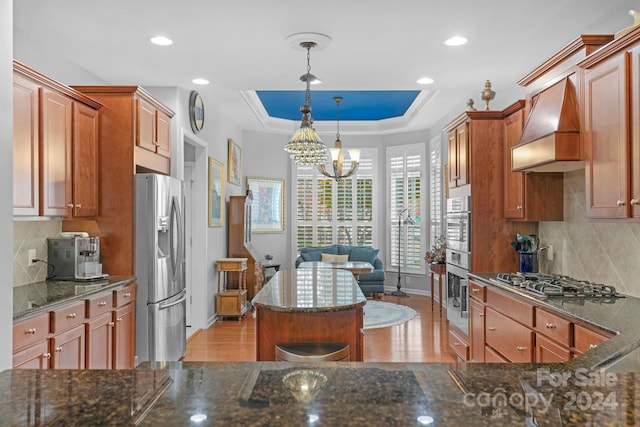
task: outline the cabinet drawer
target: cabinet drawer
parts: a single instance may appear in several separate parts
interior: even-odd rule
[[[61,308],[52,312],[51,313],[51,333],[57,333],[64,330],[82,323],[85,317],[85,302],[78,302],[67,307]]]
[[[131,302],[135,301],[136,297],[136,283],[130,283],[122,288],[114,291],[114,307],[118,308],[123,306]]]
[[[507,360],[502,356],[490,347],[489,346],[485,346],[484,350],[484,354],[485,362],[488,363],[508,363],[508,360]]]
[[[534,334],[532,330],[516,322],[491,308],[487,307],[485,316],[486,328],[486,343],[503,355],[507,359],[512,362],[524,363],[533,362],[534,350]]]
[[[469,284],[469,295],[472,297],[484,302],[486,301],[486,286],[480,284],[470,279]]]
[[[91,318],[101,314],[112,310],[113,306],[113,293],[106,293],[94,297],[90,299],[85,300],[86,304],[86,317]]]
[[[486,298],[487,304],[503,314],[529,327],[533,328],[534,324],[534,307],[529,303],[490,287],[486,289]]]
[[[49,332],[49,313],[47,312],[26,320],[21,321],[13,325],[13,350],[47,339]]]
[[[557,315],[536,307],[535,312],[535,327],[536,331],[555,340],[559,343],[566,346],[572,346],[572,323],[565,319]]]
[[[464,361],[469,361],[469,345],[466,341],[461,338],[453,331],[449,329],[449,343],[451,347],[458,356],[460,358]]]
[[[571,351],[567,348],[558,344],[547,338],[539,333],[536,333],[536,362],[541,363],[548,363],[565,362],[571,360]]]
[[[612,335],[603,335],[607,332],[597,332],[583,326],[576,324],[574,327],[574,346],[575,350],[579,353],[583,353],[600,344],[610,339]]]

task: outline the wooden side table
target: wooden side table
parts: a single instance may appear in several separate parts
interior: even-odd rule
[[[247,267],[248,258],[223,258],[217,260],[218,285],[217,304],[217,315],[220,317],[237,317],[240,321],[247,310],[247,291],[246,287]],[[239,273],[239,284],[238,289],[227,289],[229,271]]]
[[[436,278],[435,276],[437,275],[438,285],[438,292],[439,308],[442,313],[443,302],[442,299],[442,288],[443,278],[446,274],[446,264],[430,264],[430,287],[432,303],[432,311],[434,306],[435,300],[434,290],[434,286]]]

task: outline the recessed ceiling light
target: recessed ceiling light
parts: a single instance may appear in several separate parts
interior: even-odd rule
[[[166,46],[174,44],[172,40],[164,36],[155,36],[150,38],[150,41],[154,44],[162,46]]]
[[[452,46],[458,46],[466,44],[468,40],[467,38],[460,36],[455,36],[448,39],[444,42],[445,45]]]
[[[434,83],[434,79],[429,77],[422,77],[416,81],[417,83],[422,85],[426,85]]]
[[[210,83],[209,80],[202,78],[194,78],[191,82],[197,85],[207,85]]]

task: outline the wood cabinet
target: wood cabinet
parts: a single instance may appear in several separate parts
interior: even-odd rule
[[[485,344],[485,305],[472,297],[470,300],[470,336],[471,356],[470,358],[472,362],[485,362],[485,350],[484,352]]]
[[[469,178],[469,123],[464,121],[448,131],[448,150],[449,154],[448,181],[449,188],[459,187],[469,183],[468,176]]]
[[[98,209],[98,171],[97,164],[98,142],[98,111],[100,104],[76,91],[45,76],[14,60],[14,215],[62,216],[67,218],[82,217],[96,217]]]
[[[583,136],[586,154],[586,209],[588,218],[640,218],[640,109],[640,31],[634,30],[608,44],[578,64],[583,69],[584,105],[583,119],[584,123]]]
[[[114,328],[113,345],[113,369],[130,369],[134,368],[135,342],[135,304],[131,303],[116,309],[113,313],[113,319],[115,324]]]
[[[574,352],[579,355],[585,352],[610,339],[614,335],[601,330],[595,330],[594,328],[590,328],[584,325],[574,324]]]
[[[455,331],[450,329],[448,337],[450,346],[454,351],[459,359],[463,361],[469,361],[469,354],[470,346],[467,340]]]
[[[86,360],[88,369],[110,369],[113,364],[113,332],[114,324],[111,311],[94,317],[90,319],[86,322],[86,329],[87,349]]]
[[[135,174],[152,172],[170,175],[170,153],[171,119],[174,113],[139,86],[74,86],[74,89],[92,98],[104,105],[100,112],[98,130],[100,137],[98,156],[98,169],[100,173],[100,186],[99,190],[100,214],[95,220],[63,221],[63,231],[71,231],[80,229],[101,237],[101,249],[103,270],[112,275],[131,276],[135,274],[135,228]]]
[[[561,221],[563,217],[563,174],[559,172],[547,172],[543,173],[533,172],[515,172],[511,170],[511,149],[518,144],[525,122],[525,100],[519,100],[503,111],[504,117],[504,215],[508,220],[527,221]]]
[[[12,332],[13,340],[13,366],[16,368],[28,368],[43,369],[49,367],[51,355],[49,348],[48,338],[49,334],[49,313],[44,313],[35,317],[14,323]]]
[[[262,281],[263,275],[262,265],[258,260],[258,256],[251,242],[251,205],[246,202],[246,196],[231,196],[229,202],[229,208],[228,255],[231,258],[247,258],[247,268],[246,273],[243,273],[246,277],[247,301],[251,301],[255,295],[259,292],[263,285]],[[241,289],[240,283],[241,273],[230,273],[228,278],[230,286],[226,289]]]
[[[83,324],[55,335],[50,338],[51,356],[51,367],[57,369],[85,369],[85,328]]]
[[[510,362],[523,363],[533,362],[534,358],[534,335],[533,331],[490,307],[486,307],[486,343],[498,352]]]
[[[572,358],[572,353],[570,349],[573,344],[573,322],[547,310],[536,307],[535,312],[536,348],[536,362],[561,362],[568,361]]]
[[[553,363],[569,361],[571,359],[572,355],[571,351],[567,348],[558,344],[544,335],[536,332],[536,346],[535,344],[536,354],[535,361],[539,363]]]

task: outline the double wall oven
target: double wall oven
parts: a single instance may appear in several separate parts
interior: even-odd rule
[[[470,196],[466,195],[447,199],[447,207],[445,219],[446,225],[446,233],[447,253],[446,257],[447,275],[446,297],[447,317],[449,322],[468,335],[469,331],[469,320],[468,277],[470,265],[471,252],[470,240],[471,236],[470,229],[471,220],[470,201]]]

